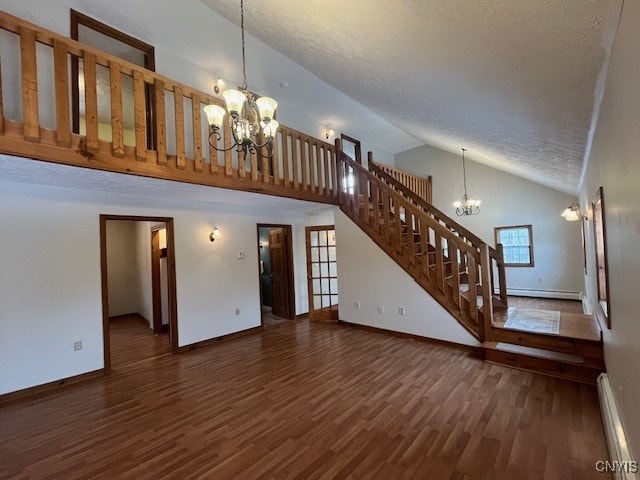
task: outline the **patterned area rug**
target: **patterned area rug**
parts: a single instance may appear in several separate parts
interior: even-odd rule
[[[509,309],[508,318],[504,325],[505,328],[540,333],[559,334],[561,311],[546,310],[516,309],[514,313]]]

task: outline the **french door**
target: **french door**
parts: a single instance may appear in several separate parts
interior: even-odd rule
[[[309,320],[324,321],[338,321],[338,284],[336,254],[336,242],[335,227],[331,225],[306,227],[307,274],[308,278]]]

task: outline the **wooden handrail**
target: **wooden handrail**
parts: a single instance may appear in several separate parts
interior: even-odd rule
[[[488,306],[492,304],[489,272],[481,254],[488,255],[488,245],[482,251],[459,236],[447,226],[399,192],[392,188],[383,180],[342,153],[337,139],[336,149],[341,179],[341,209],[440,303],[452,313],[469,332],[482,341],[485,337],[486,321],[490,325],[492,314]],[[461,285],[468,285],[466,291],[461,292]]]
[[[220,98],[177,82],[169,78],[0,11],[0,28],[19,36],[20,46],[21,83],[19,91],[4,93],[22,97],[22,118],[5,118],[7,105],[0,106],[0,153],[104,170],[276,195],[334,204],[338,203],[339,187],[334,145],[282,125],[276,134],[273,158],[265,158],[253,151],[245,157],[236,151],[218,152],[209,146],[209,139],[200,133],[206,126],[202,108],[210,104],[223,105]],[[70,123],[68,62],[70,58],[82,58],[84,71],[85,135],[70,132]],[[100,138],[105,128],[100,122],[98,103],[103,99],[97,96],[98,69],[106,69],[111,93],[110,105],[106,106],[111,115],[111,139]],[[123,75],[133,79],[133,109],[135,122],[130,135],[134,145],[125,144],[125,130],[123,110]],[[49,47],[54,61],[53,88],[37,88],[44,78],[38,78],[37,61],[43,49],[36,50],[36,43]],[[55,112],[39,112],[38,93],[54,91]],[[233,141],[230,126],[225,122],[219,142],[220,147],[229,148]],[[45,113],[51,113],[55,121],[54,130],[43,128],[42,119]],[[147,125],[146,114],[151,102],[155,108],[155,123]],[[148,144],[148,128],[153,128],[154,145]],[[145,93],[149,88],[153,93],[150,99]],[[0,61],[8,57],[5,49]],[[174,97],[167,105],[167,95]]]
[[[432,203],[432,175],[424,178],[402,169],[375,162],[370,158],[368,162],[369,169],[375,172],[383,172],[390,176],[421,198],[429,203]],[[370,151],[368,155],[372,156]]]

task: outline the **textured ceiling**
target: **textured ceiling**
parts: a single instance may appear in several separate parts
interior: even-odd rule
[[[607,52],[603,39],[615,25],[621,0],[440,0],[375,0],[371,1],[311,0],[269,0],[268,4],[250,0],[245,3],[245,23],[248,31],[319,77],[421,141],[457,153],[462,146],[468,149],[470,158],[558,189],[573,193],[577,190],[591,126],[597,81]],[[200,0],[234,23],[239,24],[239,0]]]
[[[221,204],[264,210],[266,216],[273,211],[287,211],[293,213],[314,214],[323,212],[334,207],[322,204],[274,196],[234,190],[190,184],[137,176],[43,162],[0,154],[0,180],[31,184],[45,185],[124,194],[133,194],[139,196]]]

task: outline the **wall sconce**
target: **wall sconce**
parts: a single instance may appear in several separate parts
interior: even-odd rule
[[[335,135],[335,131],[332,129],[328,129],[325,134],[325,138],[328,140]]]
[[[213,242],[217,239],[221,238],[221,234],[219,229],[214,224],[213,228],[212,232],[211,232],[209,237],[211,242]]]
[[[586,215],[581,214],[579,206],[577,203],[572,203],[562,212],[561,216],[567,221],[579,221],[582,217],[586,219]]]
[[[215,83],[213,88],[215,93],[218,94],[226,88],[226,84],[224,80],[220,77],[218,77]]]

